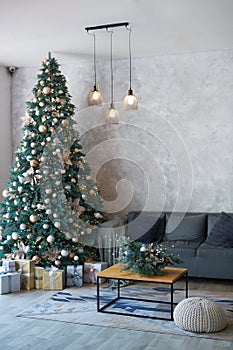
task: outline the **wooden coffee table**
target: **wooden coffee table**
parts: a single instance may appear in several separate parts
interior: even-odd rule
[[[161,276],[156,275],[148,277],[142,276],[136,273],[132,273],[128,270],[122,271],[120,264],[116,264],[102,271],[97,274],[97,311],[102,312],[139,317],[158,319],[169,320],[173,321],[173,313],[174,307],[177,303],[174,302],[174,284],[183,278],[185,279],[185,297],[188,297],[188,268],[180,268],[166,267],[160,272],[162,272]],[[120,295],[120,280],[124,280],[145,282],[154,283],[154,284],[159,283],[165,284],[170,286],[170,301],[140,299],[136,298],[128,297],[124,297]],[[111,310],[107,310],[108,307],[113,304],[120,299],[135,300],[149,302],[166,304],[170,304],[170,318],[150,316],[146,315],[132,314],[124,312],[119,312]],[[100,278],[111,279],[118,281],[117,288],[117,295],[114,299],[102,306],[100,306]]]

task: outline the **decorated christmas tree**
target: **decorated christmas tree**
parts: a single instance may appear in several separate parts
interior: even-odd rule
[[[38,75],[38,80],[33,90],[33,98],[27,105],[26,115],[23,119],[23,136],[15,155],[15,162],[11,169],[11,175],[3,194],[4,199],[0,206],[0,251],[1,257],[24,258],[30,258],[43,267],[53,265],[63,268],[67,265],[79,264],[95,251],[97,226],[103,221],[102,202],[95,183],[90,177],[90,168],[85,159],[77,132],[73,126],[77,123],[72,119],[75,107],[71,102],[71,97],[68,91],[65,78],[60,71],[58,62],[49,53],[49,58],[44,60]]]

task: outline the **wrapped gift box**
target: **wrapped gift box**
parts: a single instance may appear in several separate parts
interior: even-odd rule
[[[97,282],[97,273],[107,268],[108,266],[108,262],[85,262],[84,265],[84,282],[87,283],[91,283],[93,284]],[[98,282],[102,283],[106,280],[101,278]]]
[[[2,266],[4,266],[5,267],[7,272],[16,272],[16,267],[15,260],[9,259],[3,259],[2,262]]]
[[[13,292],[20,291],[20,273],[14,272],[13,273],[9,273],[3,274],[0,275],[0,294],[5,294]]]
[[[31,260],[21,259],[17,259],[19,260],[15,260],[16,268],[17,271],[21,272],[21,289],[24,289],[29,290],[34,289],[34,284],[35,284],[34,280],[35,268],[35,262]]]
[[[65,271],[63,270],[59,270],[55,268],[52,268],[47,270],[47,269],[43,271],[43,289],[46,290],[60,290],[64,289],[65,283]]]
[[[66,286],[71,286],[82,287],[83,285],[83,274],[84,276],[83,269],[83,265],[76,265],[78,266],[73,265],[69,265],[67,266],[66,275]]]
[[[43,278],[44,268],[42,267],[35,266],[35,281],[34,279],[35,284],[34,285],[35,289],[43,289]]]

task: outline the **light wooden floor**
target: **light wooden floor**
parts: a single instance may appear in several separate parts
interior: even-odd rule
[[[220,341],[197,338],[193,337],[164,334],[158,334],[147,332],[134,331],[111,328],[105,328],[52,321],[17,318],[16,314],[38,302],[46,301],[55,291],[40,291],[34,290],[30,291],[0,295],[0,350],[90,350],[150,350],[154,349],[159,350],[166,350],[170,349],[175,350],[218,350],[233,349],[233,341]],[[205,290],[216,290],[228,292],[233,292],[233,281],[222,281],[198,279],[190,279],[190,288],[202,290],[204,295]]]

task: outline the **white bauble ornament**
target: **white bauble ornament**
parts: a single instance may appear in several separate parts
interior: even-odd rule
[[[18,203],[18,201],[16,200],[14,200],[14,204],[17,205]]]
[[[88,197],[84,194],[82,194],[82,197],[85,201],[87,198]]]
[[[53,121],[54,124],[58,123],[58,119],[56,118],[54,118]]]
[[[51,188],[45,190],[46,194],[51,194],[53,192]]]
[[[24,196],[22,199],[22,200],[24,203],[28,201],[27,200]]]
[[[140,249],[141,252],[146,252],[147,250],[145,246],[143,244],[142,247]]]
[[[85,235],[85,232],[83,231],[80,232],[81,235]]]
[[[94,213],[95,218],[100,218],[101,214],[97,212],[98,213]]]
[[[54,225],[56,228],[60,228],[61,224],[61,223],[57,221],[57,222],[54,223]]]
[[[46,139],[49,143],[51,141],[51,137],[47,137]]]
[[[49,225],[47,224],[43,224],[43,229],[48,229],[49,227]]]
[[[61,169],[60,173],[63,174],[67,173],[66,172],[66,170],[65,169]]]
[[[2,192],[2,196],[5,198],[8,196],[9,192],[9,190],[8,189],[4,189]]]
[[[43,102],[39,102],[39,106],[42,107],[44,106],[44,103]]]
[[[53,193],[52,196],[54,199],[57,195],[57,193]]]
[[[12,238],[11,235],[7,235],[7,240],[10,240]]]
[[[55,212],[53,215],[54,218],[57,218],[58,216],[57,212],[56,214]]]
[[[47,242],[49,243],[53,243],[55,241],[55,237],[53,235],[49,235],[47,238]]]
[[[23,187],[21,186],[18,187],[18,192],[21,193],[23,189]]]
[[[34,148],[36,145],[35,141],[34,143],[33,141],[30,145],[31,148]]]
[[[26,229],[26,225],[24,224],[20,224],[20,228],[21,230],[25,230]]]
[[[74,220],[72,218],[68,218],[68,223],[73,223]]]
[[[47,209],[46,212],[47,215],[51,215],[52,212],[51,209]]]
[[[17,184],[17,182],[15,180],[13,183],[14,188]]]
[[[73,259],[75,260],[73,261],[78,261],[79,259],[79,258],[76,254]]]
[[[37,153],[37,151],[36,150],[32,150],[31,153],[32,155],[36,155]]]
[[[68,255],[68,251],[66,249],[62,249],[61,251],[61,255],[64,257],[67,257]]]
[[[61,183],[60,179],[59,181],[56,181],[55,183],[58,187]]]
[[[87,234],[91,234],[92,233],[92,229],[91,228],[87,228],[86,230]]]
[[[47,131],[47,126],[45,125],[39,125],[38,129],[39,131],[39,132],[43,133]]]
[[[55,260],[55,264],[56,266],[60,266],[61,265],[61,261],[59,260]]]
[[[32,215],[31,214],[29,218],[30,222],[35,223],[37,220],[37,215],[33,214]]]
[[[18,238],[18,233],[17,232],[13,232],[12,235],[12,239],[17,240]]]
[[[42,146],[45,146],[45,142],[43,140],[41,143]]]
[[[44,202],[46,203],[44,204],[49,204],[50,200],[49,198],[45,198]]]

